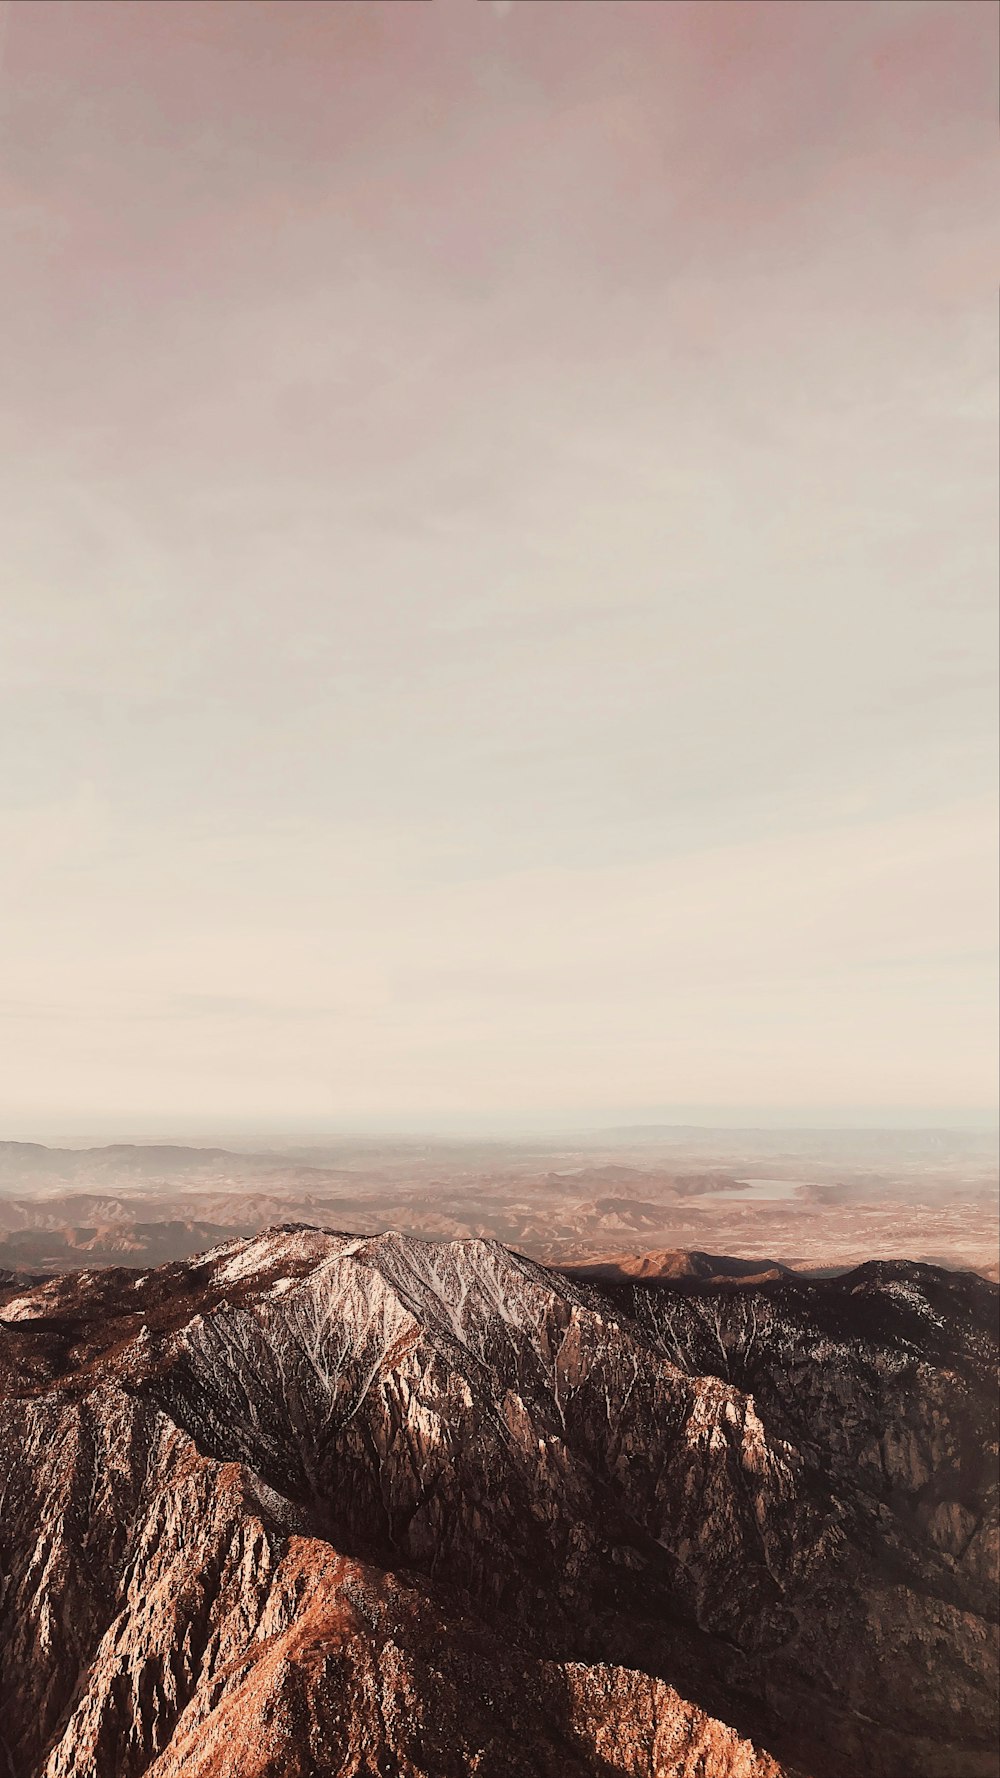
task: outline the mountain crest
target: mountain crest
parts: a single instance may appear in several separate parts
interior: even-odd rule
[[[995,1588],[995,1288],[970,1276],[885,1266],[812,1283],[782,1274],[762,1282],[570,1279],[488,1239],[430,1242],[392,1231],[360,1236],[296,1222],[155,1270],[78,1273],[30,1286],[0,1285],[4,1531],[0,1631],[4,1751],[12,1778],[167,1778],[395,1771],[417,1778],[464,1774],[713,1778],[845,1778],[862,1768],[874,1778],[992,1778]]]

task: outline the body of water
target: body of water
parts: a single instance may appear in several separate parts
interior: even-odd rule
[[[781,1201],[794,1200],[800,1190],[807,1182],[794,1180],[758,1178],[739,1182],[739,1189],[720,1191],[701,1195],[688,1201],[702,1205],[724,1206],[731,1203]]]

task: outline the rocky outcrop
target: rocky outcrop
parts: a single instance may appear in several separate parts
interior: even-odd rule
[[[0,1657],[0,1769],[14,1778],[307,1778],[333,1773],[662,1777],[983,1778],[995,1768],[996,1287],[929,1267],[878,1265],[818,1283],[786,1275],[756,1284],[601,1282],[558,1275],[487,1239],[433,1244],[390,1233],[368,1239],[291,1226],[147,1273],[108,1270],[0,1287]]]

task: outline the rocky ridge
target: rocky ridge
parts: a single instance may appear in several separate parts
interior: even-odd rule
[[[291,1225],[153,1271],[99,1270],[33,1283],[0,1280],[0,1770],[9,1778],[317,1778],[323,1773],[631,1778],[849,1778],[993,1778],[996,1728],[996,1287],[970,1275],[880,1261],[833,1280],[610,1282],[559,1275],[489,1239],[432,1243],[390,1233],[368,1238]]]

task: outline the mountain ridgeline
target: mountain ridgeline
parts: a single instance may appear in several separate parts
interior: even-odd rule
[[[905,1262],[872,1262],[837,1278],[808,1279],[776,1269],[765,1277],[594,1277],[550,1270],[492,1240],[426,1241],[391,1233],[360,1238],[296,1224],[143,1273],[117,1268],[0,1283],[0,1774],[25,1778],[629,1778],[994,1778],[997,1723],[997,1287],[978,1277]]]

